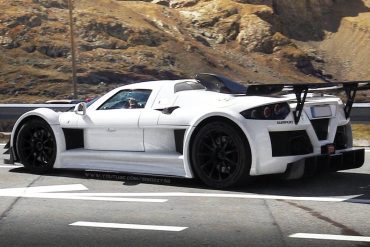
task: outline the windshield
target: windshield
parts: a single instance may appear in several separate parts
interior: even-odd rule
[[[89,107],[101,97],[99,96],[97,97],[96,97],[86,103],[86,107],[88,108]]]

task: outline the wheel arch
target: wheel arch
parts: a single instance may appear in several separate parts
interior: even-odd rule
[[[59,114],[56,112],[50,109],[44,108],[40,108],[26,113],[21,116],[16,122],[13,127],[10,143],[14,153],[14,159],[15,161],[19,161],[19,156],[17,152],[16,144],[17,138],[19,131],[24,124],[25,123],[33,119],[40,119],[46,122],[51,128],[55,136],[57,144],[57,147],[60,147],[62,143],[61,142],[65,143],[64,138],[59,138],[61,137],[60,133],[62,133],[58,130],[61,130],[59,126]]]
[[[254,150],[253,143],[246,130],[240,122],[237,117],[223,113],[218,113],[220,114],[206,115],[200,118],[192,124],[189,129],[185,135],[184,144],[184,151],[185,171],[187,177],[196,177],[194,170],[192,166],[191,157],[191,147],[195,136],[202,127],[211,122],[218,121],[226,122],[234,127],[245,139],[251,155],[251,167],[255,164]]]

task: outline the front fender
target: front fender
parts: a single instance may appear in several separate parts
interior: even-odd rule
[[[64,135],[59,123],[59,117],[60,113],[47,108],[39,108],[25,113],[19,117],[13,127],[10,141],[10,145],[15,152],[15,161],[17,161],[17,151],[15,147],[16,145],[16,138],[19,130],[23,123],[29,119],[34,117],[41,118],[49,124],[53,131],[56,139],[57,147],[57,158],[54,167],[57,167],[59,163],[59,155],[58,155],[61,151],[65,150],[65,144]]]
[[[41,118],[46,121],[49,125],[59,125],[59,113],[47,108],[40,108],[27,112],[20,116],[14,125],[12,130],[11,139],[11,144],[13,144],[14,138],[21,124],[22,123],[28,118],[33,117],[37,117]]]

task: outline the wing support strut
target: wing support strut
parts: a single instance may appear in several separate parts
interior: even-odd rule
[[[355,98],[358,87],[358,84],[356,83],[352,84],[344,84],[343,87],[344,91],[345,91],[347,99],[346,103],[344,107],[344,111],[346,119],[348,119],[350,115],[351,111]]]
[[[301,116],[306,98],[308,91],[308,86],[304,85],[294,85],[293,88],[293,90],[296,96],[297,101],[297,105],[295,111],[293,112],[294,120],[295,124],[298,124],[299,121]]]

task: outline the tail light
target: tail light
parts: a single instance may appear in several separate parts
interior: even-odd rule
[[[282,120],[286,118],[290,112],[290,108],[288,104],[289,103],[283,102],[285,103],[279,103],[262,106],[246,110],[240,113],[241,115],[247,119],[266,120]]]

